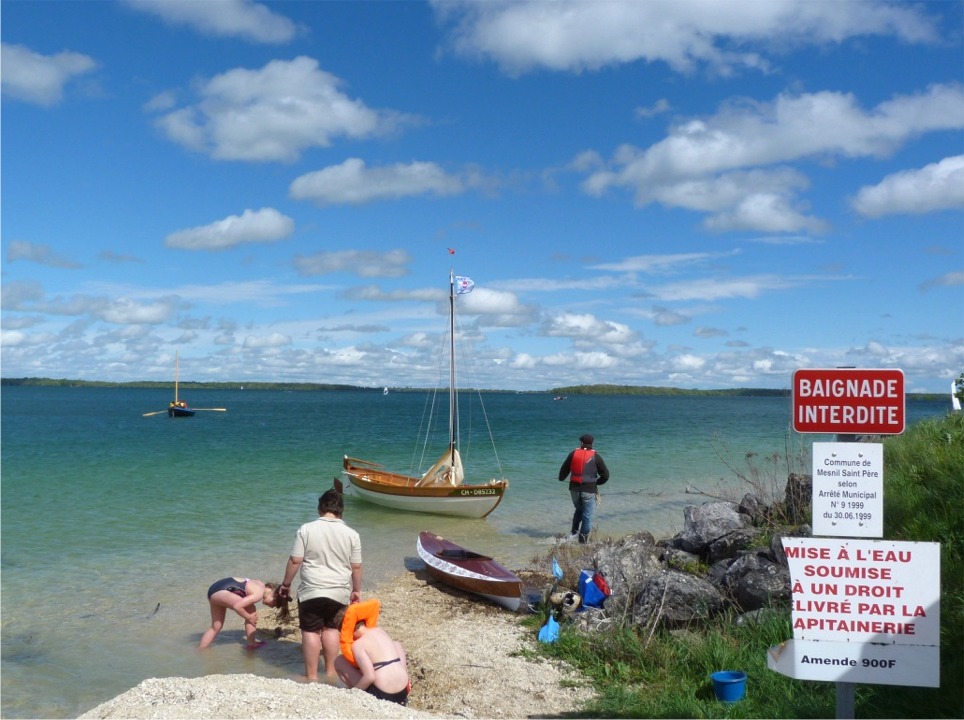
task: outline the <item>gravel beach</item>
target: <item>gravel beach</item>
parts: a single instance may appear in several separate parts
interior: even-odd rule
[[[334,687],[321,683],[306,684],[295,679],[271,679],[250,675],[214,675],[197,678],[153,678],[80,716],[84,718],[183,718],[216,717],[222,720],[260,718],[422,718],[445,717],[474,718],[510,718],[549,717],[578,710],[592,695],[591,687],[570,668],[562,663],[536,658],[522,651],[537,646],[536,630],[521,625],[524,615],[512,613],[435,582],[423,569],[407,572],[365,597],[377,597],[383,605],[378,623],[405,646],[413,688],[407,707],[379,700],[362,691]],[[300,635],[294,622],[279,629],[271,612],[260,611],[259,636],[271,643],[289,643],[291,654],[301,660]]]

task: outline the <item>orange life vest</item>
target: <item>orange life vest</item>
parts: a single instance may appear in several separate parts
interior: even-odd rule
[[[582,484],[584,472],[588,463],[593,460],[595,454],[594,450],[586,448],[579,448],[574,452],[570,467],[571,477],[571,482],[575,484]],[[593,462],[590,468],[590,472],[592,476],[589,481],[594,483],[595,479],[595,463]]]
[[[380,601],[376,599],[371,599],[351,604],[346,609],[341,628],[340,645],[342,655],[351,663],[357,667],[352,650],[352,645],[354,641],[354,631],[358,622],[364,622],[367,628],[372,628],[376,626],[380,610]]]

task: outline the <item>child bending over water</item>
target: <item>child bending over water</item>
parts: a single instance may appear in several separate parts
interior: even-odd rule
[[[212,643],[223,627],[227,610],[232,608],[244,621],[244,632],[247,640],[246,649],[253,650],[265,644],[263,641],[256,641],[257,617],[256,603],[262,602],[265,606],[278,609],[280,618],[285,621],[289,613],[288,599],[278,592],[278,583],[264,583],[256,579],[228,577],[213,583],[207,593],[211,615],[211,627],[204,632],[198,648],[207,648]]]

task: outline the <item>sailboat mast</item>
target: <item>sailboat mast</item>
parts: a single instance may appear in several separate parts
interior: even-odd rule
[[[453,452],[455,447],[458,417],[456,397],[455,354],[455,291],[454,268],[450,270],[450,285],[449,308],[450,327],[449,331],[450,343],[450,367],[449,390],[449,447]]]
[[[176,350],[176,363],[175,386],[175,406],[178,402],[178,390],[179,368],[179,354]]]

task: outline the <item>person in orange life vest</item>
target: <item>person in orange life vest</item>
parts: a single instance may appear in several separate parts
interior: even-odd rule
[[[578,536],[579,543],[586,543],[592,528],[592,522],[598,498],[597,486],[605,484],[609,479],[610,473],[603,459],[592,447],[595,438],[589,434],[585,434],[580,437],[580,447],[572,451],[561,466],[558,478],[560,482],[569,478],[569,488],[574,510],[571,533]]]
[[[406,654],[401,644],[378,626],[368,627],[364,620],[355,623],[351,646],[351,659],[342,654],[335,659],[335,667],[339,676],[346,687],[364,690],[379,699],[406,705],[411,686],[407,670]],[[344,642],[344,627],[341,634]]]

